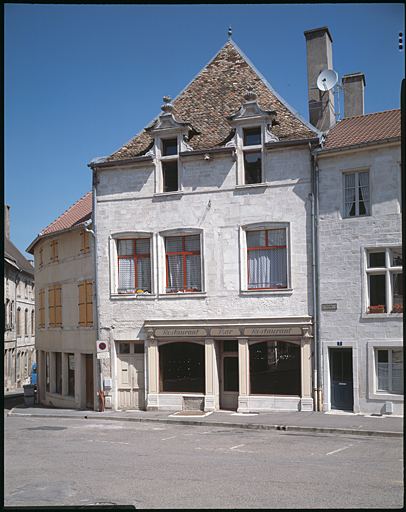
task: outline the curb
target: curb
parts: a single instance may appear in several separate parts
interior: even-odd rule
[[[286,432],[298,432],[328,434],[332,434],[351,435],[369,437],[380,437],[403,438],[403,432],[385,431],[356,430],[346,428],[324,427],[299,426],[281,425],[273,425],[250,423],[231,423],[214,421],[184,420],[179,419],[149,418],[115,417],[84,415],[49,414],[49,415],[30,413],[29,414],[14,412],[13,408],[6,416],[24,417],[61,418],[95,420],[106,420],[136,422],[145,422],[184,425],[201,426],[208,426],[254,430],[270,430]]]

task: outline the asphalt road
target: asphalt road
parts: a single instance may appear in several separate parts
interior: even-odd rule
[[[61,506],[103,503],[132,504],[137,508],[338,508],[399,508],[403,506],[403,443],[401,439],[356,437],[223,428],[166,424],[133,423],[103,420],[6,417],[5,422],[5,506]]]

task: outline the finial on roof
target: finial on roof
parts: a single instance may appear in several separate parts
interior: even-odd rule
[[[257,96],[253,89],[251,85],[248,85],[247,90],[247,91],[244,95],[244,99],[247,101],[255,101],[257,98]]]
[[[164,95],[163,100],[165,103],[165,104],[161,106],[161,110],[165,113],[169,113],[173,111],[174,107],[173,106],[170,102],[171,102],[171,97],[169,96],[165,96]]]
[[[229,38],[231,38],[232,32],[231,24],[230,22],[230,26],[228,30],[228,34]]]

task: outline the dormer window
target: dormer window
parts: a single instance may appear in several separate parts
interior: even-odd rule
[[[254,128],[249,128],[243,129],[243,143],[244,165],[244,184],[250,184],[260,183],[263,181],[262,176],[262,154],[261,131],[261,127],[256,127]]]
[[[162,166],[162,170],[163,192],[170,192],[178,190],[178,161],[177,157],[178,153],[178,147],[177,138],[162,140],[163,145],[162,150],[162,158],[161,162]],[[173,159],[174,155],[177,158]]]
[[[233,145],[237,148],[237,186],[255,185],[266,183],[266,177],[264,155],[264,145],[271,140],[278,140],[271,132],[271,126],[275,122],[276,112],[262,109],[256,101],[257,97],[251,86],[248,86],[248,90],[244,95],[245,100],[238,112],[227,118],[235,132],[235,137],[226,144]]]

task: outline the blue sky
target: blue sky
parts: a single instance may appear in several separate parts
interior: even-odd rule
[[[404,7],[403,3],[351,4],[280,4],[96,5],[5,4],[5,201],[11,208],[11,241],[28,257],[25,250],[39,233],[91,189],[91,170],[87,165],[93,158],[109,155],[143,129],[160,111],[163,95],[176,96],[202,69],[227,41],[230,22],[232,27],[232,39],[283,98],[308,120],[308,105],[305,30],[328,26],[333,39],[333,67],[339,76],[356,72],[366,73],[365,113],[399,108],[401,81],[404,76],[404,53],[398,51],[398,34],[404,31]]]

